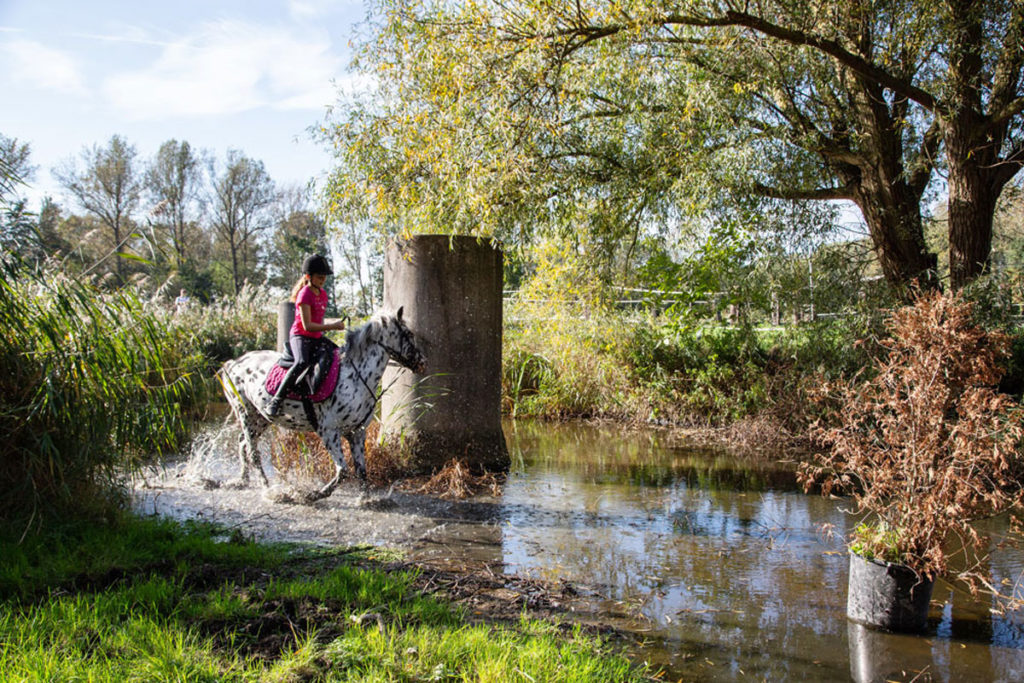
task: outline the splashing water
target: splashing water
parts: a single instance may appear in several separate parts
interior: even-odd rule
[[[178,476],[189,484],[204,484],[208,482],[216,482],[238,476],[240,467],[236,453],[240,430],[233,421],[234,417],[230,416],[220,425],[208,425],[194,436]],[[261,452],[261,457],[267,459],[267,455]]]

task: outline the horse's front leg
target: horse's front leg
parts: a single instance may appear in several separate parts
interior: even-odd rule
[[[349,443],[357,476],[364,482],[366,481],[365,448],[365,436],[366,432],[365,427],[360,427],[345,436]]]
[[[247,487],[249,483],[249,472],[253,467],[260,476],[263,486],[266,487],[270,484],[262,467],[261,458],[257,446],[260,437],[268,427],[268,422],[254,410],[250,410],[243,407],[235,413],[240,415],[241,433],[239,437],[239,455],[241,470],[238,485],[242,487]]]
[[[330,495],[340,482],[341,478],[347,471],[344,452],[341,443],[341,435],[338,430],[321,431],[319,435],[335,465],[335,476],[318,491],[309,497],[310,502],[324,498]]]

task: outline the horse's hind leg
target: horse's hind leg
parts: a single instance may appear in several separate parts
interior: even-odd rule
[[[259,474],[264,487],[268,486],[269,482],[263,469],[257,445],[259,439],[269,424],[254,408],[243,407],[235,412],[240,418],[241,433],[239,437],[239,456],[241,468],[239,484],[243,486],[249,486],[249,470],[254,467]]]
[[[364,481],[366,480],[365,447],[365,442],[366,432],[365,428],[358,428],[346,436],[349,443],[357,476]]]

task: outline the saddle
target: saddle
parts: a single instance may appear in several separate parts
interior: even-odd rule
[[[340,370],[342,352],[336,344],[326,339],[317,351],[317,360],[306,369],[296,382],[296,388],[306,387],[308,392],[291,391],[285,398],[302,401],[307,417],[316,430],[317,422],[312,404],[326,400],[333,392],[337,384]],[[295,362],[290,350],[286,346],[286,350],[281,359],[269,370],[263,388],[271,395],[275,394],[288,370]]]

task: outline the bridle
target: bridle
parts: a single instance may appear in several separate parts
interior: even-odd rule
[[[350,356],[347,356],[347,360],[352,367],[355,374],[373,398],[369,410],[360,423],[363,424],[372,414],[380,397],[377,393],[367,382]],[[414,364],[411,360],[400,351],[393,348],[382,341],[376,343],[378,343],[389,355],[406,368],[411,369]],[[403,345],[408,345],[415,348],[411,333],[403,326],[399,324],[399,332]],[[380,396],[391,387],[398,378],[396,377],[392,380],[391,384],[380,392]]]
[[[395,349],[382,341],[377,343],[386,350],[389,356],[408,369],[413,369],[415,363],[403,353],[400,349]],[[401,341],[400,346],[407,346],[415,348],[411,333],[400,323],[398,323],[398,328]]]

